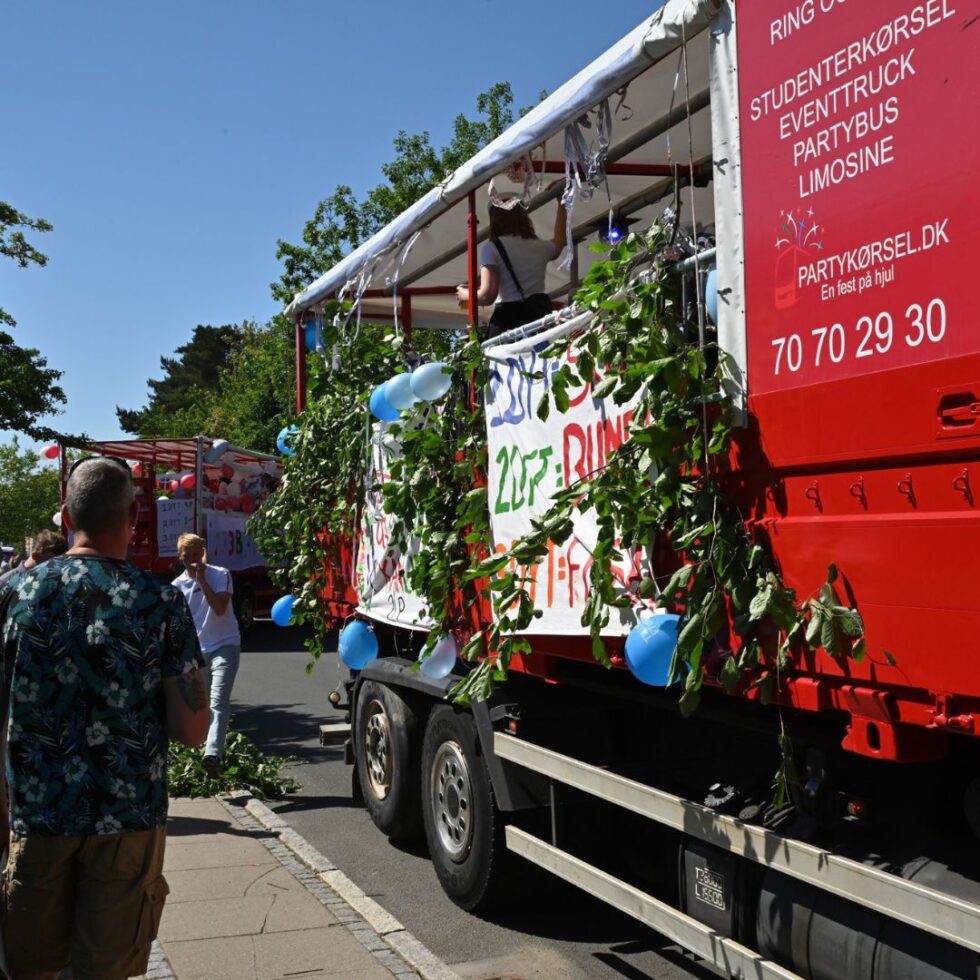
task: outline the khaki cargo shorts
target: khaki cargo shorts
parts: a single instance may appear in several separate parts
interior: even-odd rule
[[[11,835],[10,854],[3,896],[4,913],[3,930],[10,968],[14,972],[55,972],[72,965],[76,980],[120,980],[145,973],[152,942],[156,936],[168,888],[162,872],[165,843],[165,827],[152,830],[111,835],[52,837]]]

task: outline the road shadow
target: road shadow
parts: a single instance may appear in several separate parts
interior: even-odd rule
[[[224,821],[212,819],[173,815],[168,817],[166,828],[168,838],[176,838],[210,834],[217,835],[221,834],[235,836],[249,837],[257,839],[269,836],[268,831],[252,831],[235,827]]]
[[[243,638],[242,649],[248,653],[268,653],[302,651],[306,649],[306,641],[313,636],[313,628],[307,625],[301,626],[278,627],[270,620],[257,620]],[[329,634],[327,640],[327,649],[336,649],[335,634]]]
[[[305,762],[326,760],[336,755],[336,746],[325,747],[319,744],[319,727],[321,719],[309,715],[307,706],[298,704],[262,705],[237,705],[233,703],[232,726],[256,743],[263,752],[293,758]]]
[[[632,942],[615,947],[607,952],[595,952],[592,957],[629,980],[654,980],[661,973],[653,974],[641,969],[624,959],[624,955],[639,955],[650,952],[686,971],[689,976],[698,980],[716,980],[721,974],[666,938],[646,930],[650,938],[643,942]]]
[[[271,806],[277,813],[287,815],[292,813],[322,809],[339,809],[361,808],[350,796],[324,795],[307,796],[297,795],[274,801]]]
[[[607,947],[605,951],[592,954],[596,959],[630,980],[652,980],[656,976],[630,963],[626,957],[652,953],[682,968],[697,980],[717,980],[718,973],[648,926],[565,882],[544,873],[531,872],[519,903],[481,917],[492,924],[544,940]]]

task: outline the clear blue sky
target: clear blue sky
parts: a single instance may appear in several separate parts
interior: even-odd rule
[[[275,240],[297,241],[317,202],[343,182],[359,194],[378,183],[396,132],[429,130],[436,146],[448,140],[456,113],[475,114],[475,96],[497,81],[511,81],[518,105],[534,103],[541,89],[553,90],[660,6],[655,0],[506,4],[498,0],[287,0],[170,0],[166,2],[34,0],[6,4],[0,17],[4,82],[0,91],[0,197],[33,217],[47,217],[55,231],[32,239],[51,258],[46,269],[19,270],[9,259],[0,263],[0,304],[17,319],[16,342],[39,348],[63,372],[68,408],[53,424],[98,438],[118,437],[115,405],[134,409],[147,401],[146,378],[159,376],[159,358],[188,340],[196,324],[267,320],[276,310],[267,285],[278,277]]]

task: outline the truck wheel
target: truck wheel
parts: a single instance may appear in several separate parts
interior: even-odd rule
[[[471,717],[446,704],[432,710],[425,734],[422,753],[422,777],[423,813],[430,856],[443,889],[456,904],[467,911],[489,910],[502,896],[501,890],[507,879],[510,864],[503,837],[504,823],[496,805],[488,772],[477,750],[477,734]]]
[[[373,681],[366,681],[360,685],[356,706],[355,756],[358,778],[365,805],[375,825],[390,838],[405,839],[420,836],[422,827],[420,800],[420,772],[418,727],[415,712],[396,690]]]
[[[252,590],[248,585],[243,585],[234,594],[234,610],[242,635],[247,634],[251,629],[254,623],[254,595]]]

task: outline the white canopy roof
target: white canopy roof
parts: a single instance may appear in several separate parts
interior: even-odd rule
[[[492,177],[499,193],[519,193],[525,188],[508,180],[503,171],[533,152],[538,169],[543,158],[551,167],[532,188],[530,208],[540,237],[550,237],[555,218],[556,201],[564,185],[564,130],[608,99],[614,116],[607,160],[609,199],[600,185],[590,199],[577,199],[573,219],[576,242],[594,240],[611,206],[648,225],[674,197],[674,179],[659,169],[672,163],[686,172],[691,164],[703,165],[702,176],[710,179],[712,138],[709,106],[708,34],[704,29],[719,9],[720,0],[665,0],[652,16],[561,87],[402,214],[295,297],[285,312],[294,319],[341,291],[350,298],[359,286],[366,291],[362,312],[370,319],[393,316],[392,286],[396,280],[400,310],[406,290],[411,294],[413,327],[465,327],[466,313],[459,310],[452,287],[467,281],[466,222],[468,193],[475,190],[481,241],[487,232],[487,190]],[[711,188],[682,190],[682,224],[711,228],[714,218]],[[545,286],[554,297],[569,291],[569,273],[551,264]],[[596,257],[580,246],[577,250],[579,279]],[[582,131],[587,140],[596,138],[595,113]]]

